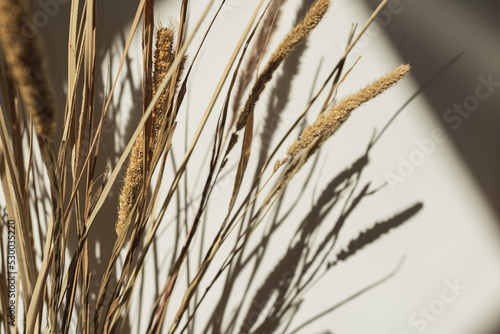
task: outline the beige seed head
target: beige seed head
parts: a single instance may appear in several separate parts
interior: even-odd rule
[[[158,88],[159,88],[175,58],[174,47],[174,33],[173,29],[167,28],[160,28],[157,34],[157,47],[155,51],[155,55],[153,83],[153,94],[156,94]],[[170,89],[171,85],[169,84],[160,96],[152,112],[153,128],[153,147],[158,139],[161,131],[161,126],[168,111],[168,106],[170,94]],[[187,56],[184,56],[179,66],[178,73],[176,78],[175,89],[178,88],[185,66],[187,60]]]
[[[390,73],[352,95],[349,96],[341,101],[335,106],[319,116],[313,124],[306,127],[299,139],[289,148],[287,157],[283,160],[276,163],[275,167],[275,171],[282,165],[291,158],[294,157],[284,172],[280,177],[276,185],[263,202],[263,206],[267,205],[280,194],[292,179],[306,163],[311,156],[318,150],[327,139],[333,135],[349,116],[352,111],[364,103],[379,95],[404,77],[410,70],[410,65],[401,65]]]
[[[341,100],[338,104],[331,108],[325,113],[319,115],[315,122],[304,129],[299,139],[290,146],[287,152],[287,157],[283,160],[276,163],[275,170],[290,158],[301,154],[307,147],[311,145],[317,140],[319,141],[316,146],[316,149],[320,147],[324,141],[333,135],[348,118],[351,112],[366,102],[376,97],[403,78],[410,70],[410,65],[401,65],[393,71],[355,93]]]
[[[144,149],[144,141],[143,132],[139,135],[132,150],[125,177],[125,181],[120,193],[119,202],[118,219],[115,228],[117,235],[119,235],[125,225],[127,219],[139,195],[143,185],[144,175],[143,165]]]
[[[53,89],[50,83],[47,66],[44,58],[42,44],[38,34],[34,36],[24,36],[23,31],[26,19],[32,16],[19,0],[0,0],[0,44],[14,82],[17,87],[25,109],[33,121],[37,135],[52,142],[55,129],[55,102]]]
[[[248,98],[243,110],[239,114],[236,124],[236,131],[243,129],[247,122],[249,115],[253,112],[254,108],[266,86],[279,66],[286,58],[310,33],[319,23],[326,13],[331,4],[331,0],[317,0],[312,6],[304,18],[285,38],[274,52],[263,71],[257,79]]]
[[[142,190],[144,179],[144,134],[142,131],[134,145],[127,168],[123,186],[119,198],[118,219],[115,228],[118,236],[125,225],[126,221]],[[160,28],[156,35],[155,61],[154,65],[153,82],[153,93],[156,93],[157,89],[161,84],[170,66],[174,59],[174,31],[169,28]],[[169,96],[169,85],[166,90],[162,93],[153,109],[151,119],[152,119],[151,150],[155,147],[161,130],[161,126],[165,115]],[[181,73],[184,65],[184,60],[181,64],[179,73]]]

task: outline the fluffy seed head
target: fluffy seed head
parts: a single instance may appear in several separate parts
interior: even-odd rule
[[[285,38],[274,52],[263,71],[257,79],[248,98],[243,110],[239,114],[236,124],[236,131],[243,129],[247,122],[249,116],[254,108],[266,86],[279,66],[294,49],[298,45],[302,42],[319,23],[326,13],[331,4],[331,0],[317,0],[312,6],[304,18]]]
[[[38,35],[29,38],[25,38],[23,32],[26,23],[24,20],[30,16],[29,11],[17,0],[2,0],[0,3],[0,44],[14,82],[17,87],[25,109],[33,121],[37,135],[52,142],[55,128],[55,102],[53,89],[50,83],[47,66],[43,54],[41,41]]]
[[[144,177],[143,163],[144,153],[144,138],[142,132],[137,139],[131,153],[129,164],[126,171],[125,180],[120,195],[119,200],[118,219],[115,228],[117,235],[119,235],[124,227],[127,219],[142,189]]]
[[[287,157],[282,161],[277,163],[276,168],[280,166],[290,158],[300,154],[315,141],[319,140],[319,147],[323,142],[334,134],[337,130],[350,116],[351,112],[366,102],[376,97],[382,93],[404,77],[410,70],[410,65],[401,65],[393,71],[355,93],[341,100],[338,104],[331,108],[325,113],[319,115],[315,122],[304,129],[299,139],[290,146],[287,152]]]
[[[401,65],[393,71],[355,93],[345,98],[325,113],[320,115],[313,124],[306,127],[302,133],[299,140],[294,143],[288,150],[287,154],[289,157],[298,155],[315,140],[321,137],[325,140],[334,134],[337,130],[347,119],[350,115],[352,111],[360,106],[364,103],[378,96],[404,77],[410,70],[410,65]]]
[[[145,172],[144,169],[144,132],[137,139],[132,150],[126,172],[123,186],[119,198],[118,219],[115,228],[118,235],[120,234],[141,192],[143,185]],[[154,56],[153,91],[154,95],[164,79],[169,68],[175,57],[174,52],[174,33],[173,29],[167,28],[160,28],[156,35],[156,46]],[[161,132],[161,126],[167,111],[168,103],[170,92],[169,86],[162,93],[153,109],[151,118],[152,122],[152,131],[149,140],[150,150],[154,150]],[[179,67],[179,74],[176,79],[176,87],[183,69],[186,57]]]
[[[352,95],[344,99],[325,113],[320,115],[314,123],[305,128],[299,139],[288,150],[287,157],[283,160],[276,163],[274,169],[275,171],[292,157],[294,158],[287,167],[274,188],[263,202],[263,206],[268,204],[279,195],[292,179],[306,163],[311,156],[318,150],[327,139],[333,135],[349,116],[351,112],[362,104],[379,95],[400,80],[408,73],[410,69],[409,65],[402,65],[383,77]]]

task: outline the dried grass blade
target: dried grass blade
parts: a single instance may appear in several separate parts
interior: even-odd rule
[[[152,95],[153,80],[152,76],[153,60],[154,29],[154,0],[148,0],[144,7],[143,30],[143,79],[142,83],[143,97],[143,110],[146,110],[148,106],[151,101]]]
[[[242,181],[249,161],[252,145],[253,137],[253,126],[254,116],[252,112],[248,118],[245,130],[243,142],[243,146],[237,172],[232,195],[230,202],[228,211],[231,212],[234,205],[241,186]]]
[[[17,169],[15,163],[15,159],[8,140],[8,134],[2,108],[0,107],[0,145],[4,159],[4,163],[6,167],[4,171],[0,171],[2,174],[2,185],[7,202],[10,215],[14,216],[15,222],[17,239],[16,246],[16,250],[20,256],[18,257],[20,276],[23,288],[23,299],[28,302],[32,299],[33,287],[32,283],[37,273],[35,265],[35,260],[29,255],[33,252],[28,252],[30,241],[24,227],[25,216],[29,214],[29,210],[23,201],[23,188],[18,177]],[[4,179],[8,180],[4,185]]]

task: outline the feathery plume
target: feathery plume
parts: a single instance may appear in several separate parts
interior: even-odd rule
[[[145,172],[144,169],[144,134],[142,131],[135,143],[130,156],[129,164],[126,171],[124,182],[119,198],[118,219],[115,228],[117,234],[119,235],[123,228],[130,213],[141,192],[143,185]],[[174,52],[174,33],[173,29],[167,28],[160,28],[157,33],[156,38],[156,47],[154,55],[153,94],[156,94],[157,90],[163,81],[168,70],[175,57]],[[152,127],[150,147],[150,151],[154,150],[162,129],[163,119],[167,113],[168,103],[170,92],[169,85],[160,96],[152,112]],[[179,82],[186,58],[185,56],[179,67],[179,74],[176,79],[176,85]]]
[[[31,16],[28,11],[19,0],[0,0],[0,44],[14,82],[17,87],[25,109],[33,121],[35,128],[38,137],[52,141],[55,129],[55,101],[53,89],[49,80],[47,65],[44,59],[41,40],[38,35],[28,36],[24,33],[25,25],[24,19]]]
[[[175,57],[174,52],[174,29],[160,28],[157,33],[156,38],[156,48],[154,53],[153,84],[153,95],[156,93],[158,88],[161,84],[169,68]],[[153,137],[157,138],[159,134],[162,121],[162,113],[164,113],[167,107],[169,95],[169,87],[168,85],[163,94],[159,98],[152,112],[153,128]]]
[[[276,169],[291,158],[298,155],[303,152],[305,148],[312,144],[314,141],[319,140],[318,147],[327,139],[333,135],[348,118],[351,112],[366,102],[376,97],[406,76],[410,69],[410,65],[401,65],[390,73],[382,77],[373,83],[340,101],[337,105],[329,109],[326,113],[320,114],[314,123],[306,127],[298,140],[293,143],[289,148],[287,152],[287,157],[282,161],[277,163]]]
[[[243,109],[240,113],[236,122],[236,131],[243,129],[248,119],[266,86],[279,66],[294,49],[298,45],[302,42],[319,23],[326,13],[331,4],[331,0],[317,0],[312,6],[302,21],[292,29],[292,30],[285,38],[274,52],[263,71],[258,77],[254,85]]]
[[[272,200],[278,196],[314,153],[321,147],[324,142],[334,134],[337,130],[347,119],[352,111],[364,103],[379,95],[404,77],[410,70],[410,65],[402,65],[373,83],[344,99],[325,113],[320,115],[314,123],[305,128],[300,137],[288,150],[286,158],[281,161],[277,161],[274,168],[274,172],[291,158],[294,158],[278,181],[277,184],[264,201],[263,206],[268,205]]]

